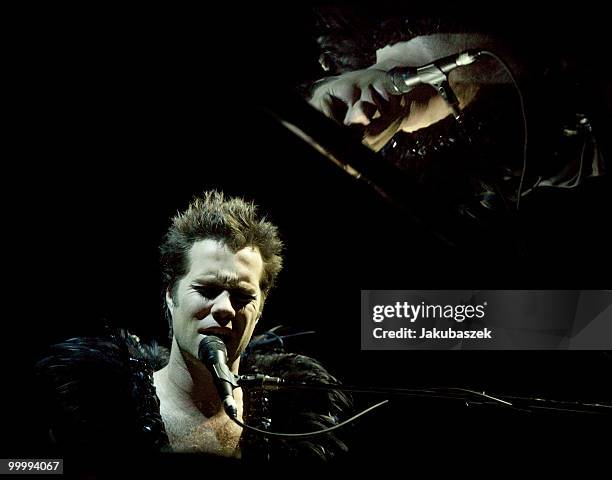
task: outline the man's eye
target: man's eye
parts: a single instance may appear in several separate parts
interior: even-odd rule
[[[195,287],[195,290],[203,296],[209,299],[213,299],[217,297],[221,293],[221,289],[217,287]]]

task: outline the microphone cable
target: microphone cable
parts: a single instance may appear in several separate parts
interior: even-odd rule
[[[612,414],[612,404],[596,402],[589,403],[570,401],[547,400],[539,397],[528,398],[504,395],[492,395],[485,392],[463,387],[432,387],[417,390],[395,389],[383,389],[379,391],[371,388],[365,389],[342,385],[292,384],[280,385],[275,388],[293,388],[306,389],[311,388],[328,390],[336,387],[341,390],[368,393],[393,393],[414,396],[432,397],[465,402],[466,406],[481,404],[488,404],[525,413],[533,413],[533,409],[541,411],[545,410],[560,413],[572,413],[608,415]],[[317,431],[302,433],[287,433],[271,432],[247,425],[234,417],[229,416],[235,423],[244,428],[264,435],[276,437],[301,438],[325,434],[342,427],[371,411],[389,402],[388,399],[372,406],[337,425]],[[269,377],[273,384],[280,379],[276,377]]]
[[[501,58],[493,52],[486,50],[479,50],[480,54],[489,56],[495,59],[501,66],[509,77],[517,92],[519,99],[523,123],[523,165],[517,193],[517,197],[516,210],[519,211],[521,196],[523,192],[523,186],[525,178],[527,166],[528,134],[527,118],[523,94],[515,77],[507,63]]]
[[[246,424],[238,419],[234,416],[230,415],[231,420],[243,428],[264,435],[276,437],[299,438],[310,437],[318,435],[325,434],[345,426],[371,411],[376,409],[389,402],[389,400],[385,400],[373,405],[344,421],[332,427],[327,428],[311,432],[297,433],[290,433],[272,432],[260,429]],[[467,389],[456,388],[455,390],[467,392],[477,396],[481,396],[494,401],[494,402],[507,405],[512,406],[510,402],[488,395],[484,392],[479,392]],[[331,385],[326,385],[326,387],[334,387]],[[304,387],[308,387],[308,385],[300,385]],[[340,384],[338,387],[343,388]]]
[[[310,437],[318,435],[325,434],[340,428],[352,422],[371,411],[389,402],[389,400],[384,400],[364,410],[350,418],[332,427],[327,428],[311,432],[299,433],[289,433],[271,432],[248,425],[239,420],[234,416],[229,416],[233,421],[241,427],[264,435],[278,437],[299,438]]]

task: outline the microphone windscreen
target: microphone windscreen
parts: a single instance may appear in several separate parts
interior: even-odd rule
[[[215,362],[221,352],[226,359],[227,356],[227,350],[225,344],[219,337],[212,335],[207,335],[200,341],[198,352],[199,359],[206,364],[216,363]]]

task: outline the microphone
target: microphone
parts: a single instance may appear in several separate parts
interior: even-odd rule
[[[388,73],[388,78],[387,85],[389,93],[396,95],[401,95],[406,93],[421,84],[429,84],[439,89],[441,85],[447,82],[447,74],[455,68],[473,63],[478,57],[484,53],[482,50],[476,50],[472,49],[436,60],[428,64],[418,67],[398,67],[391,69]]]
[[[227,352],[225,344],[219,337],[211,335],[207,335],[201,341],[199,345],[198,352],[199,359],[203,362],[210,372],[225,411],[230,418],[236,418],[238,413],[237,405],[233,395],[233,389],[238,387],[235,377],[227,365]]]

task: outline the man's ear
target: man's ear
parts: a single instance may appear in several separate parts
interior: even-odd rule
[[[259,309],[255,322],[255,323],[259,322],[260,319],[262,315],[266,299],[266,297],[264,296],[262,296],[262,302]]]
[[[263,305],[262,307],[259,311],[256,318],[256,323],[259,322],[262,316],[263,312]]]
[[[174,306],[174,304],[171,293],[169,287],[167,290],[166,288],[165,298],[166,304],[168,309],[171,314],[173,314]]]

